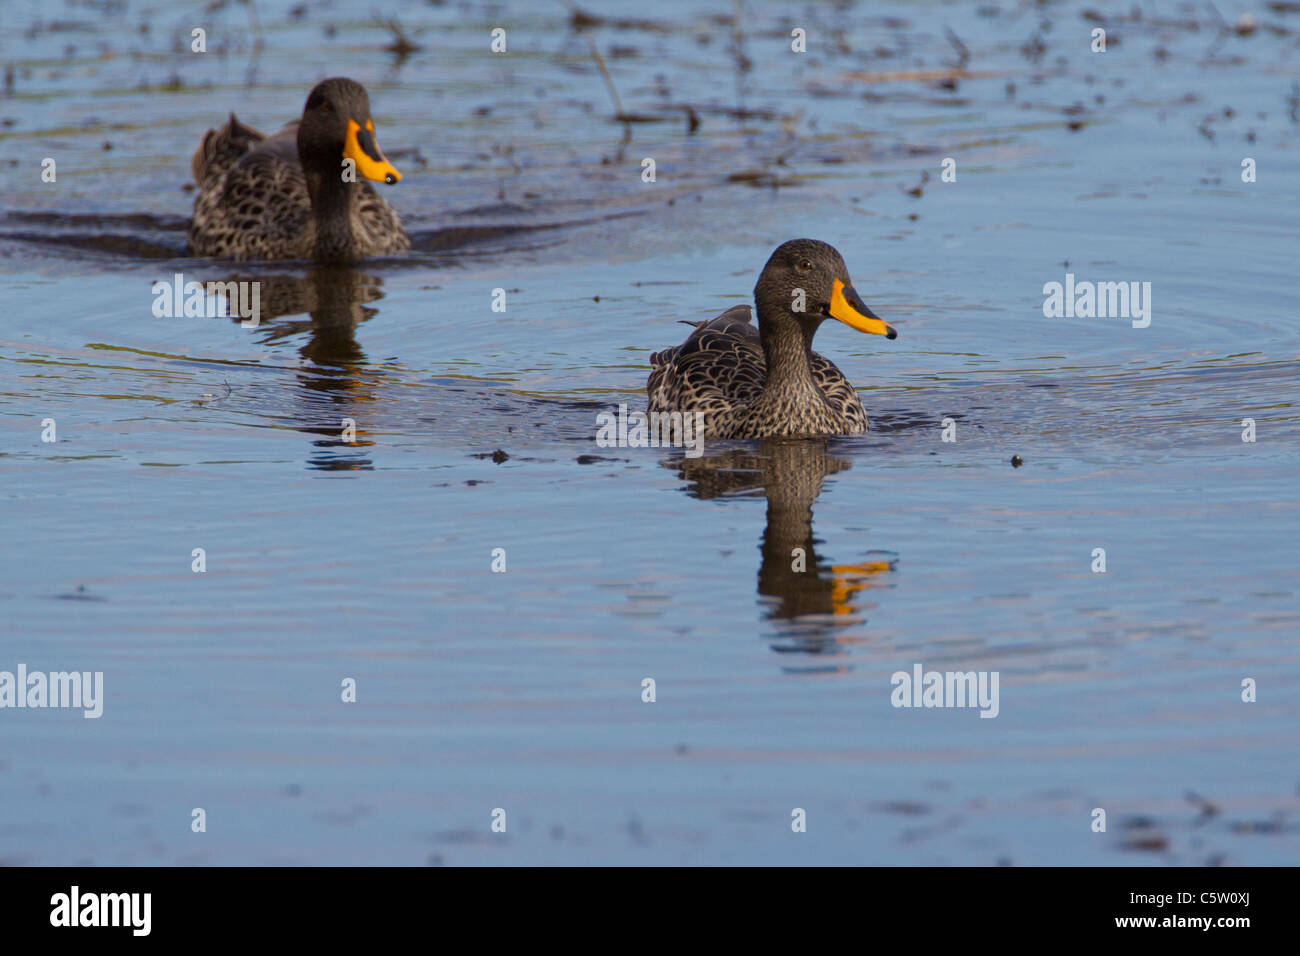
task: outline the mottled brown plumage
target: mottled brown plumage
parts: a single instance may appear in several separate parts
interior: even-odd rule
[[[342,77],[318,83],[309,96],[301,118],[268,137],[232,117],[220,130],[209,130],[192,158],[192,169],[198,188],[189,236],[191,254],[241,260],[313,259],[327,263],[345,263],[411,248],[409,239],[396,212],[363,177],[376,174],[367,170],[389,171],[388,182],[400,179],[375,145],[367,91],[360,85]],[[345,150],[350,139],[361,175],[345,176]]]
[[[832,246],[806,238],[785,243],[772,254],[755,287],[759,328],[752,326],[749,306],[735,306],[713,319],[699,324],[681,345],[651,355],[647,386],[650,412],[704,412],[706,437],[713,439],[822,436],[860,434],[868,430],[868,419],[854,388],[834,364],[810,350],[813,337],[824,318],[837,317],[858,329],[896,337],[894,330],[874,316],[853,290],[843,260]]]

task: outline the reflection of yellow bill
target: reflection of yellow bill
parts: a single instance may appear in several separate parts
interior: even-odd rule
[[[833,291],[829,311],[830,316],[861,332],[884,335],[891,340],[897,337],[896,330],[875,315],[863,302],[852,286],[847,286],[837,278],[833,284]]]
[[[852,602],[854,595],[866,588],[868,582],[861,579],[867,576],[893,570],[894,564],[888,561],[877,561],[851,565],[832,566],[832,580],[831,597],[833,613],[837,615],[846,615],[854,612],[855,608]]]
[[[894,566],[893,562],[885,561],[877,561],[851,565],[840,565],[832,567],[832,572],[837,575],[868,575],[893,570]]]
[[[377,145],[374,136],[373,122],[367,119],[364,130],[354,119],[348,119],[343,156],[353,160],[359,173],[367,179],[392,184],[400,181],[402,176],[388,161]]]

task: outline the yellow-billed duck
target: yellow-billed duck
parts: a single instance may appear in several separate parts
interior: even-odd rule
[[[191,163],[198,189],[189,237],[190,252],[195,255],[242,260],[314,259],[326,263],[346,263],[410,248],[410,241],[397,214],[366,180],[396,183],[402,178],[377,146],[366,88],[348,78],[329,78],[311,90],[300,121],[291,122],[270,137],[238,122],[233,113],[221,130],[208,130]]]
[[[695,329],[681,345],[651,355],[647,386],[650,412],[704,412],[705,436],[715,440],[862,434],[868,430],[868,419],[855,389],[832,362],[810,350],[814,335],[825,318],[834,318],[857,330],[897,338],[896,330],[875,315],[863,302],[853,287],[840,252],[824,242],[798,238],[776,248],[760,275],[754,291],[758,320],[757,330],[751,323],[750,306],[735,306],[710,321],[695,323]]]

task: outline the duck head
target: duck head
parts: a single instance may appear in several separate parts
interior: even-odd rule
[[[760,332],[765,319],[785,325],[792,318],[802,330],[804,343],[810,343],[813,335],[824,320],[833,317],[857,331],[883,335],[890,339],[898,337],[896,330],[877,316],[868,308],[854,288],[840,253],[827,243],[809,239],[796,239],[784,243],[775,250],[762,271],[754,292],[760,323]]]
[[[377,145],[367,92],[363,86],[347,78],[332,78],[321,82],[309,94],[297,132],[298,153],[305,170],[320,172],[325,176],[342,178],[344,158],[352,160],[357,173],[369,180],[392,184],[401,181],[401,174],[388,161]]]

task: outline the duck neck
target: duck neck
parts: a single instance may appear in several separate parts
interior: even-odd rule
[[[760,341],[764,352],[766,366],[764,391],[785,394],[807,393],[821,395],[812,374],[810,359],[812,333],[794,315],[784,312],[764,312],[760,305],[759,320]]]
[[[357,240],[354,232],[353,221],[359,195],[359,183],[343,181],[339,169],[324,170],[310,167],[304,162],[304,167],[315,226],[315,246],[313,252],[315,261],[329,263],[349,263],[359,260]]]

